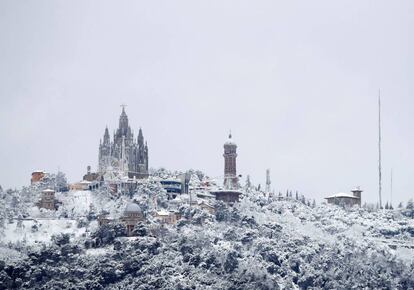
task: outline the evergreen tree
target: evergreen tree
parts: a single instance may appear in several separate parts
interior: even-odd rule
[[[399,209],[402,209],[403,207],[403,202],[400,202],[398,206]]]
[[[388,202],[386,202],[385,207],[386,210],[390,209],[389,208]]]
[[[298,191],[296,191],[295,195],[295,199],[298,200],[299,200],[299,198]]]
[[[411,199],[407,202],[406,211],[406,215],[412,218],[414,218],[414,203],[413,199]]]
[[[306,204],[306,200],[303,194],[301,197],[301,201],[305,206]]]
[[[246,180],[246,186],[245,184],[246,188],[246,189],[250,189],[251,188],[251,184],[250,175],[247,175]]]
[[[314,209],[316,207],[316,203],[315,199],[313,199],[312,206]]]

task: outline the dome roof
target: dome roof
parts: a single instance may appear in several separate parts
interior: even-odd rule
[[[128,203],[126,207],[124,212],[127,213],[141,213],[142,211],[140,207],[135,203]]]

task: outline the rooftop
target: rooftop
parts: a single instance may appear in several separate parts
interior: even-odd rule
[[[332,195],[325,198],[325,199],[338,198],[350,198],[357,199],[359,198],[352,195],[354,194],[346,193],[338,193],[333,195]]]
[[[124,212],[127,213],[141,213],[142,211],[140,207],[135,203],[131,203],[133,202],[129,203],[128,203],[126,207]]]
[[[170,214],[171,213],[165,210],[159,210],[161,211],[157,211],[157,215],[160,216],[169,216]]]
[[[54,190],[50,189],[46,189],[41,192],[56,192]]]

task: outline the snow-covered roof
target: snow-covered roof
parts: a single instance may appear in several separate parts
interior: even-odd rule
[[[135,203],[128,203],[126,207],[124,212],[127,213],[141,213],[142,211],[140,207]]]
[[[33,173],[45,173],[45,171],[43,170],[34,170]]]
[[[195,194],[200,197],[203,197],[214,198],[214,195],[209,192],[196,192]]]
[[[211,208],[214,208],[214,206],[204,201],[202,201],[197,204],[199,205],[202,206],[200,205],[205,205]]]
[[[83,180],[79,183],[82,184],[91,184],[92,182],[85,180]]]
[[[41,192],[56,192],[54,190],[50,189],[46,189]]]
[[[170,214],[171,213],[165,210],[159,210],[161,211],[157,211],[157,215],[160,216],[169,216]]]
[[[332,195],[325,198],[325,199],[336,198],[352,198],[356,199],[358,198],[352,195],[354,194],[346,193],[338,193],[333,195]]]

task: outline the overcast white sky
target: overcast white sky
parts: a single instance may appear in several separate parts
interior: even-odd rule
[[[4,188],[28,185],[32,169],[44,169],[53,173],[59,168],[66,173],[70,181],[80,180],[88,165],[97,166],[98,146],[106,125],[113,131],[117,126],[122,103],[126,103],[131,126],[137,132],[141,125],[150,150],[150,167],[174,169],[201,169],[211,176],[223,175],[222,145],[230,128],[239,147],[238,170],[242,175],[250,174],[254,183],[264,183],[266,167],[271,169],[272,185],[276,191],[298,190],[320,201],[328,194],[349,190],[358,184],[365,190],[363,198],[371,202],[377,201],[377,95],[381,87],[383,103],[383,135],[384,200],[389,200],[391,168],[394,170],[394,200],[407,200],[414,195],[413,167],[414,163],[414,1],[120,1],[10,1],[0,0],[0,183]]]

